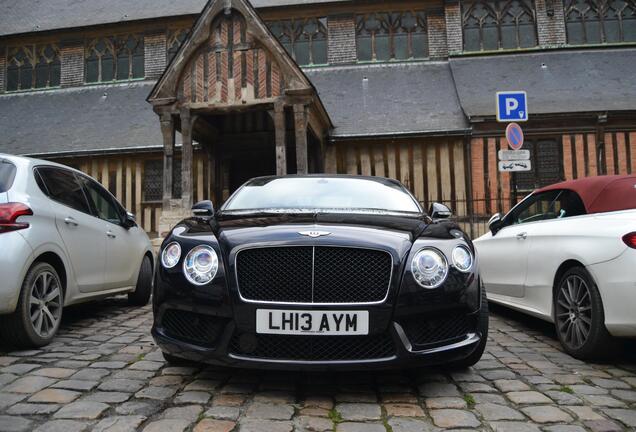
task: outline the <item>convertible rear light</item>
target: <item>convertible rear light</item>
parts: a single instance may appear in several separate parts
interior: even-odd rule
[[[636,232],[632,232],[623,236],[622,239],[627,246],[631,248],[636,249]]]
[[[29,223],[20,222],[16,222],[17,218],[21,216],[28,216],[33,215],[33,211],[25,204],[12,202],[12,203],[0,204],[0,233],[1,233],[23,229],[29,227]]]

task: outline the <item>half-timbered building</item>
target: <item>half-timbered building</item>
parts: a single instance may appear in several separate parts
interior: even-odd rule
[[[448,204],[475,234],[484,228],[475,224],[497,211],[504,211],[530,190],[560,180],[593,175],[636,172],[636,4],[631,0],[305,0],[137,0],[87,1],[51,0],[45,2],[0,0],[0,152],[27,155],[54,160],[81,169],[96,178],[133,212],[147,231],[160,236],[198,200],[210,198],[219,206],[245,179],[260,175],[294,173],[346,173],[393,177],[403,182],[425,206],[436,200]],[[531,120],[523,125],[533,167],[529,172],[509,174],[497,170],[497,150],[505,148],[504,125],[495,121],[495,91],[527,90]]]

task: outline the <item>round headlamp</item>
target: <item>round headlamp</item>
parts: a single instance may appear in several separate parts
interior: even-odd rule
[[[219,263],[217,254],[212,247],[205,245],[200,245],[195,247],[187,254],[183,264],[183,271],[187,280],[193,284],[198,285],[204,285],[210,282],[215,276],[218,270]]]
[[[462,272],[468,272],[471,268],[473,264],[473,259],[472,255],[468,249],[464,246],[456,246],[452,253],[452,259],[454,267],[458,270]]]
[[[448,272],[448,262],[444,255],[436,249],[429,248],[425,248],[416,253],[411,263],[411,268],[412,274],[418,284],[425,288],[435,288],[441,285],[446,279]]]
[[[161,262],[164,268],[169,269],[175,267],[179,261],[181,254],[181,248],[178,242],[172,242],[164,249],[161,255]]]

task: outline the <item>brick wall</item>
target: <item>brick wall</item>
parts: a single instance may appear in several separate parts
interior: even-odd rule
[[[462,27],[461,7],[459,1],[455,0],[447,0],[445,3],[445,15],[448,51],[451,54],[459,53],[463,50]]]
[[[163,72],[166,66],[166,57],[167,53],[166,48],[166,36],[164,33],[159,34],[144,35],[144,44],[145,78],[158,79]]]
[[[355,63],[357,59],[355,33],[355,19],[354,15],[338,15],[328,17],[328,62],[331,64],[340,64]]]
[[[444,16],[444,11],[442,9],[429,11],[427,17],[427,21],[429,45],[429,57],[433,59],[446,58],[448,55],[448,49],[446,29],[446,20]]]
[[[84,80],[84,46],[82,41],[65,41],[61,43],[60,52],[61,74],[61,86],[63,87],[78,86],[83,84]]]
[[[6,78],[5,80],[6,66],[6,50],[4,47],[0,46],[0,93],[4,93],[6,88],[5,84]]]
[[[563,3],[558,0],[535,0],[538,38],[539,45],[546,47],[566,45],[566,35]],[[548,6],[551,8],[551,16],[549,16]]]

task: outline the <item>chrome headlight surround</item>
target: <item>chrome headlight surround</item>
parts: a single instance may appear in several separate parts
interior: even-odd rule
[[[452,254],[452,258],[453,266],[459,271],[465,273],[469,272],[473,268],[474,259],[472,254],[465,245],[458,245],[453,249]]]
[[[437,249],[428,247],[419,250],[414,256],[411,262],[411,272],[415,280],[421,287],[429,289],[436,288],[443,284],[447,277],[449,269],[448,261],[443,253]]]
[[[183,265],[183,272],[187,280],[191,283],[198,286],[206,285],[212,281],[216,275],[219,265],[218,255],[212,247],[207,245],[198,245],[189,251],[184,260]]]
[[[177,242],[173,241],[166,246],[163,250],[161,256],[161,262],[163,267],[167,269],[171,269],[177,265],[181,257],[181,245]]]

